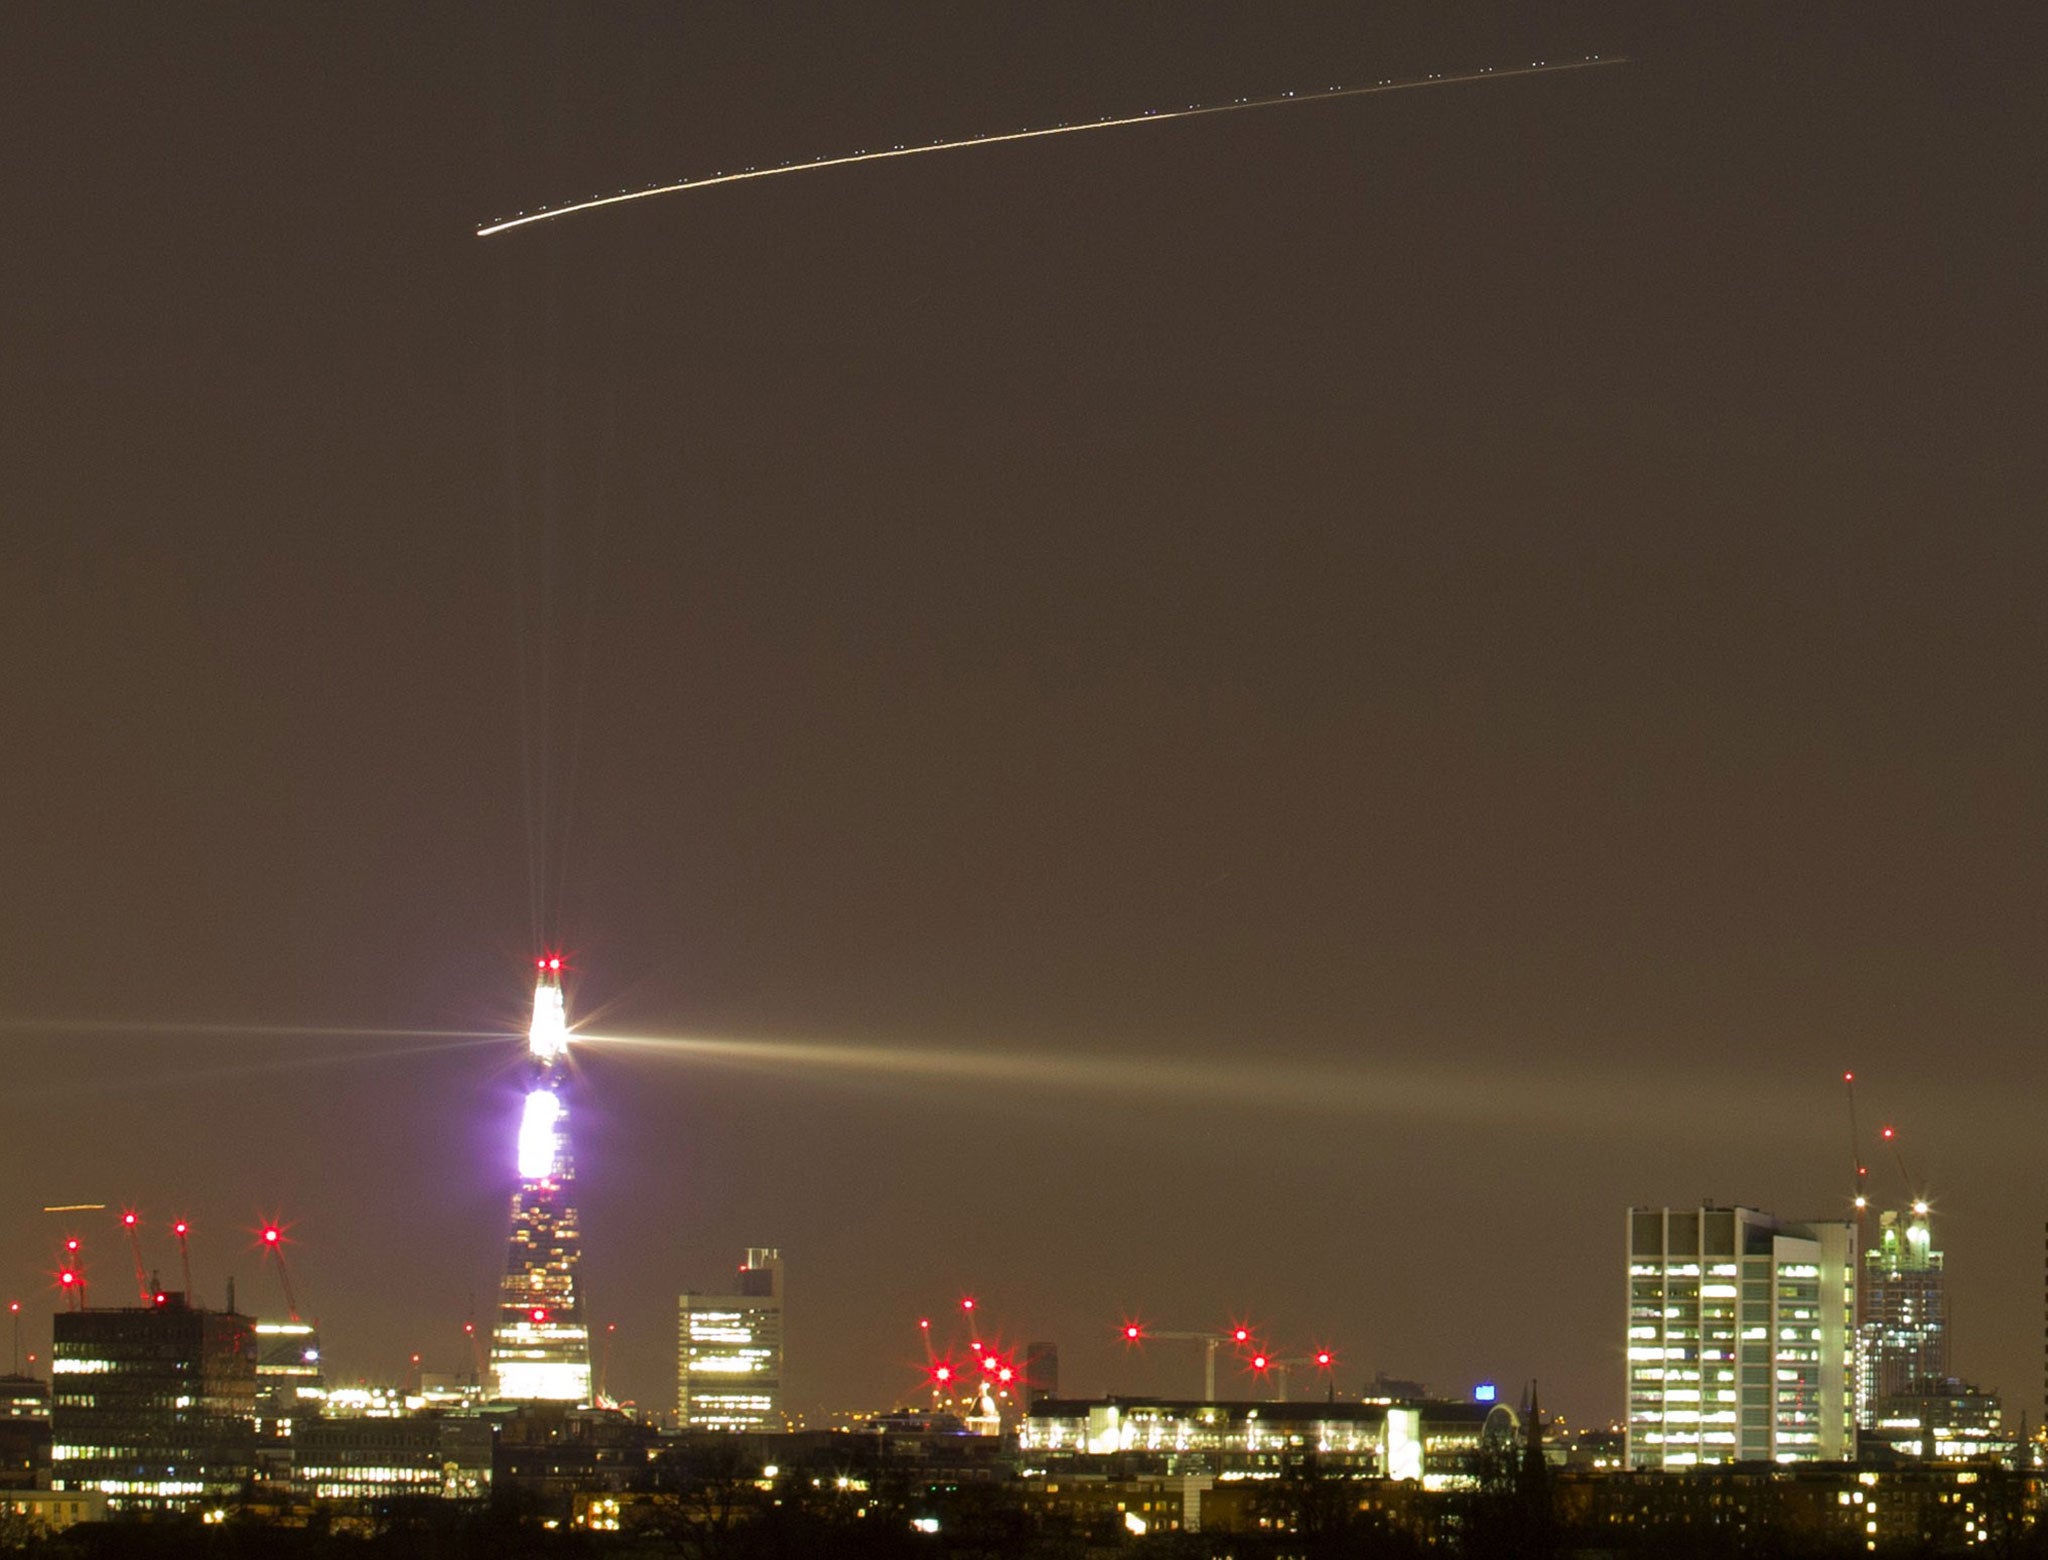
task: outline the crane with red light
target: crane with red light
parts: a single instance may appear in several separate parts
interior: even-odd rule
[[[83,1311],[86,1306],[86,1285],[81,1252],[81,1242],[77,1236],[68,1236],[63,1243],[64,1254],[57,1275],[57,1282],[64,1295],[68,1311]]]
[[[126,1209],[121,1215],[121,1222],[125,1229],[129,1242],[133,1259],[139,1298],[142,1304],[149,1305],[152,1301],[154,1290],[147,1273],[140,1247],[139,1234],[139,1215],[132,1209]]]
[[[1027,1385],[1024,1368],[1010,1351],[984,1340],[981,1334],[981,1307],[972,1295],[961,1298],[958,1311],[967,1332],[964,1353],[935,1344],[930,1316],[918,1319],[924,1378],[931,1393],[933,1408],[961,1412],[973,1428],[982,1433],[998,1433],[1004,1407],[1014,1401]]]
[[[1256,1348],[1252,1329],[1241,1321],[1224,1330],[1156,1330],[1135,1321],[1125,1320],[1120,1331],[1127,1346],[1140,1346],[1148,1341],[1177,1342],[1195,1342],[1203,1345],[1204,1375],[1204,1402],[1216,1402],[1216,1356],[1221,1345],[1230,1344],[1242,1354]]]
[[[259,1246],[274,1262],[290,1321],[296,1323],[301,1320],[284,1255],[285,1236],[282,1225],[275,1221],[268,1221],[259,1229]]]
[[[1285,1402],[1290,1400],[1291,1371],[1296,1368],[1313,1367],[1326,1373],[1326,1399],[1334,1403],[1334,1352],[1326,1348],[1320,1348],[1310,1355],[1281,1358],[1262,1352],[1253,1354],[1246,1363],[1256,1377],[1272,1372],[1279,1385],[1277,1401]]]
[[[178,1244],[185,1293],[189,1303],[195,1303],[193,1297],[192,1274],[188,1239],[190,1227],[188,1221],[183,1218],[177,1218],[171,1227]]]

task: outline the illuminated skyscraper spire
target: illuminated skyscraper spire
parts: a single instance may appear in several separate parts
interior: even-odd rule
[[[589,1338],[580,1296],[580,1230],[573,1197],[574,1173],[566,1130],[567,1112],[563,1101],[568,1039],[559,955],[539,959],[529,1043],[531,1074],[518,1133],[518,1187],[512,1199],[510,1243],[490,1355],[494,1394],[505,1400],[591,1401]]]

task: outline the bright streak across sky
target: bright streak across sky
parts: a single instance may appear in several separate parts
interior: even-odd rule
[[[635,1037],[577,1032],[579,1045],[668,1056],[676,1062],[793,1074],[810,1082],[867,1077],[1016,1094],[1057,1094],[1142,1099],[1153,1106],[1218,1107],[1368,1120],[1397,1118],[1498,1127],[1521,1125],[1635,1136],[1651,1130],[1668,1137],[1670,1126],[1645,1116],[1640,1077],[1366,1061],[1309,1062],[1280,1059],[1263,1046],[1248,1049],[1245,1060],[1166,1055],[1088,1053],[705,1037]],[[1745,1127],[1761,1137],[1785,1130],[1793,1110],[1781,1117],[1739,1087],[1691,1077],[1682,1084],[1691,1098],[1706,1099],[1718,1087],[1727,1087],[1729,1108],[1746,1108]],[[1726,1118],[1708,1113],[1719,1133],[1726,1134]]]
[[[1175,110],[1157,111],[913,145],[906,145],[737,171],[614,193],[527,212],[478,227],[480,238],[576,212],[690,190],[840,166],[1093,131],[1340,98],[1546,74],[1626,63],[1625,56],[1592,56],[1582,60],[1558,63],[1538,62],[1522,67],[1379,81],[1362,86],[1338,86],[1301,93],[1293,92]]]

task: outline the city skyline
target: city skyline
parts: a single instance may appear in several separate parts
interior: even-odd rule
[[[1176,1347],[1123,1352],[1125,1318],[1173,1332],[1235,1321],[1443,1391],[1532,1377],[1574,1422],[1622,1412],[1616,1210],[1718,1203],[1838,1219],[1853,1188],[1838,1076],[1853,1067],[1936,1210],[1953,1369],[2033,1411],[2046,1168],[2019,1150],[2035,1116],[2048,737],[2027,685],[2043,654],[2035,215],[2021,187],[2042,18],[1681,18],[1598,2],[1459,17],[1428,6],[853,6],[776,31],[718,8],[513,6],[430,17],[376,2],[337,13],[87,18],[33,5],[5,16],[8,238],[0,244],[0,498],[21,540],[4,553],[8,816],[0,1286],[39,1307],[67,1202],[134,1203],[168,1272],[170,1217],[191,1218],[196,1290],[283,1313],[252,1230],[285,1220],[297,1297],[339,1372],[389,1379],[415,1351],[461,1366],[502,1277],[531,958],[559,950],[586,1031],[570,1090],[589,1323],[615,1323],[614,1391],[656,1405],[673,1393],[675,1295],[761,1242],[789,1260],[792,1406],[867,1405],[915,1387],[918,1321],[976,1293],[1014,1337],[1057,1341],[1069,1391],[1177,1392],[1200,1367]],[[1597,53],[1629,65],[851,167],[476,239],[474,220],[550,194],[1112,112]],[[124,1237],[84,1224],[96,1300],[133,1287]]]

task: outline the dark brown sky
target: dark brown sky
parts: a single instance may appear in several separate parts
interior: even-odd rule
[[[1534,4],[1459,19],[1438,5],[889,5],[8,7],[0,66],[0,646],[5,685],[0,1274],[38,1304],[61,1201],[105,1199],[199,1220],[201,1279],[258,1278],[241,1229],[271,1209],[296,1219],[298,1286],[344,1372],[389,1377],[412,1347],[449,1366],[500,1262],[515,1080],[506,1047],[375,1056],[376,1042],[119,1035],[105,1021],[487,1028],[516,1019],[535,931],[532,878],[610,1030],[995,1054],[993,1079],[591,1054],[579,1114],[594,1313],[621,1325],[614,1385],[667,1402],[676,1290],[714,1285],[748,1242],[786,1248],[797,1400],[872,1404],[906,1392],[916,1317],[976,1288],[1007,1333],[1058,1339],[1075,1389],[1190,1388],[1191,1361],[1123,1361],[1108,1340],[1125,1312],[1184,1328],[1239,1314],[1441,1388],[1533,1375],[1575,1417],[1619,1407],[1621,1208],[1711,1198],[1815,1215],[1840,1209],[1851,1149],[1838,1072],[1864,1074],[1866,1120],[1898,1119],[1951,1257],[1959,1367],[2032,1408],[2038,1367],[2044,751],[2041,19],[2029,8],[1717,8],[1682,26],[1644,5]],[[869,166],[607,210],[482,242],[471,228],[520,206],[732,166],[1244,94],[1596,52],[1634,55],[1623,69],[1285,109]],[[125,1282],[111,1226],[88,1226],[101,1295]]]

